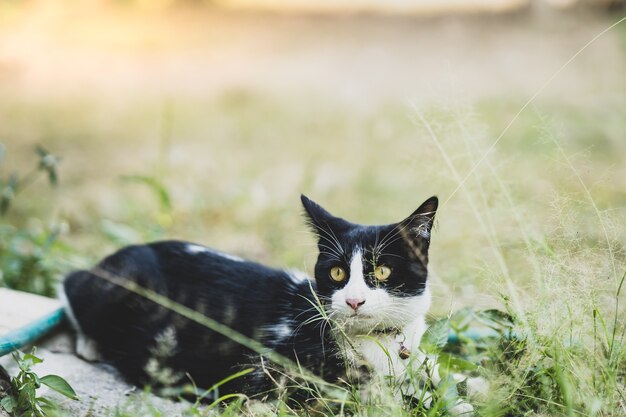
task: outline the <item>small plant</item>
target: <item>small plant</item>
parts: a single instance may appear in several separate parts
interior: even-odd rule
[[[15,377],[11,378],[10,385],[7,395],[0,400],[0,407],[9,413],[17,417],[45,417],[56,408],[52,402],[46,398],[37,395],[37,391],[44,385],[56,392],[66,397],[75,400],[79,400],[74,390],[62,377],[55,375],[48,375],[40,377],[30,369],[35,365],[44,361],[35,355],[36,351],[36,347],[32,347],[31,353],[24,354],[18,351],[13,353],[13,359],[18,364],[19,372]]]
[[[57,166],[60,159],[38,145],[35,150],[39,158],[38,164],[32,170],[21,176],[13,172],[8,178],[0,178],[0,187],[2,191],[0,198],[0,215],[6,214],[14,200],[17,194],[30,185],[43,173],[47,175],[50,185],[55,186],[58,182]],[[0,162],[4,157],[4,146],[0,145]]]
[[[43,175],[47,176],[49,182],[53,187],[58,183],[57,167],[59,158],[50,153],[42,147],[36,147],[36,152],[38,160],[33,169],[22,175],[15,173],[7,175],[0,175],[0,217],[2,221],[0,225],[0,287],[6,287],[47,296],[54,295],[56,278],[59,272],[56,262],[51,260],[49,253],[54,249],[62,247],[57,238],[62,229],[56,226],[49,230],[34,230],[11,223],[7,214],[14,205],[16,196],[22,191]],[[4,156],[4,147],[0,143],[0,162]]]

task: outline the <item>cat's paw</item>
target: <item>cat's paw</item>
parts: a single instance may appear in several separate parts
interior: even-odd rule
[[[466,379],[466,389],[468,397],[486,397],[488,393],[490,386],[489,382],[485,378],[479,377],[470,377]]]
[[[457,400],[455,404],[447,408],[448,413],[453,416],[464,416],[468,417],[474,415],[474,410],[473,406],[469,403],[465,401],[461,400]]]
[[[88,362],[100,362],[103,358],[98,348],[96,341],[90,338],[83,334],[78,333],[76,341],[76,355]]]

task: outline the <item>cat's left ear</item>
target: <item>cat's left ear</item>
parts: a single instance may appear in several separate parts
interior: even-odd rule
[[[316,230],[328,228],[336,219],[335,217],[319,205],[304,195],[302,193],[301,198],[302,203],[308,217],[311,222],[311,226]]]
[[[435,214],[438,207],[438,198],[434,196],[428,199],[423,203],[407,218],[403,221],[399,223],[398,227],[400,227],[402,234],[409,245],[418,250],[425,255],[429,246],[432,227],[434,223]]]

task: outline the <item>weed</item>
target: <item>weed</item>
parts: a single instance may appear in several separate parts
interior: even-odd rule
[[[38,145],[35,150],[38,160],[33,169],[22,175],[14,173],[6,177],[0,177],[0,188],[2,192],[0,199],[0,214],[4,220],[0,227],[0,286],[50,296],[54,294],[56,281],[60,273],[59,264],[52,259],[51,252],[57,249],[67,249],[56,240],[63,229],[63,225],[56,225],[47,230],[40,227],[25,227],[11,224],[6,216],[9,210],[14,206],[16,198],[22,191],[32,185],[40,176],[45,175],[50,185],[55,186],[58,182],[57,166],[60,159]],[[0,158],[4,156],[4,147],[0,145]]]
[[[0,177],[0,187],[2,191],[0,198],[0,214],[3,215],[8,211],[16,196],[26,188],[33,184],[41,174],[46,174],[49,182],[52,186],[57,185],[58,179],[57,168],[59,159],[41,146],[37,146],[35,150],[39,160],[35,167],[25,174],[21,175],[14,173],[5,178]],[[0,143],[0,162],[5,157],[5,147]]]
[[[30,353],[25,354],[18,351],[13,353],[13,358],[19,369],[17,375],[12,378],[10,382],[10,386],[6,396],[0,399],[0,406],[9,413],[17,417],[44,417],[58,410],[54,402],[47,398],[38,395],[38,391],[43,385],[60,394],[70,399],[77,400],[78,398],[72,387],[62,377],[55,375],[47,375],[40,377],[31,369],[37,364],[44,361],[36,356],[36,348],[33,347]]]

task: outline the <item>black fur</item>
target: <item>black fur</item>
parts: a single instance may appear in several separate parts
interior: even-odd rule
[[[234,261],[212,251],[189,253],[187,242],[166,241],[144,245],[127,247],[106,258],[91,271],[78,271],[68,276],[64,283],[65,292],[81,331],[98,343],[101,353],[136,384],[153,383],[145,368],[155,349],[155,336],[169,326],[175,328],[177,345],[174,353],[163,365],[173,369],[189,372],[197,386],[208,387],[250,365],[259,365],[259,355],[237,343],[105,279],[103,275],[130,280],[214,319],[263,344],[322,376],[335,373],[342,369],[335,356],[323,354],[332,342],[327,333],[321,331],[322,321],[307,322],[316,316],[315,299],[311,290],[316,285],[312,282],[294,279],[289,273],[246,261]],[[259,393],[271,387],[261,371],[244,378],[240,378],[221,388],[221,392]],[[285,325],[293,331],[284,335]]]

